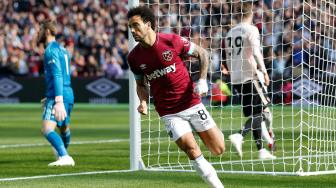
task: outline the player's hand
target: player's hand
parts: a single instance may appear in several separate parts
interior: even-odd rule
[[[208,91],[208,87],[206,79],[199,79],[199,80],[196,84],[194,89],[194,93],[195,93],[201,96],[206,95]]]
[[[45,107],[46,99],[48,98],[44,97],[45,98],[41,99],[40,103],[41,101],[41,107],[44,108]]]
[[[53,108],[53,111],[52,111],[54,115],[56,120],[59,121],[64,121],[67,116],[64,104],[63,102],[56,102],[56,103]]]
[[[137,109],[139,113],[143,115],[147,115],[148,112],[146,111],[148,111],[147,104],[144,100],[143,102],[140,102],[140,104]]]
[[[265,74],[264,75],[265,85],[268,86],[269,86],[270,82],[270,79],[267,73]]]
[[[227,75],[229,75],[229,72],[227,68],[222,64],[221,65],[221,70],[222,74]]]

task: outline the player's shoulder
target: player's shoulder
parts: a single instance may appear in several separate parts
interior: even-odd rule
[[[158,39],[159,43],[164,43],[168,45],[168,46],[172,45],[173,46],[176,44],[180,44],[181,42],[186,43],[188,40],[181,36],[174,33],[158,33]]]
[[[58,53],[60,47],[58,43],[54,41],[55,42],[51,42],[47,47],[45,50],[47,54],[54,54]]]
[[[140,51],[140,44],[138,43],[129,53],[127,57],[129,62],[133,60],[135,57],[136,59],[137,54],[140,54],[139,49]]]
[[[159,39],[167,41],[171,41],[179,37],[177,34],[173,33],[157,33]]]
[[[248,26],[247,24],[248,31],[252,33],[252,32],[255,33],[259,33],[259,32],[258,28],[254,25],[249,24]]]

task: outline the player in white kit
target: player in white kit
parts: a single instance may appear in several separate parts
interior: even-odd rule
[[[253,20],[252,3],[250,2],[244,2],[238,8],[239,16],[238,20],[242,21],[230,30],[225,38],[227,63],[228,70],[230,74],[233,90],[236,90],[241,98],[244,115],[249,118],[245,123],[244,128],[237,133],[229,136],[230,140],[235,147],[240,157],[243,155],[242,148],[243,139],[251,129],[258,150],[260,159],[275,159],[276,157],[263,147],[262,135],[272,149],[274,148],[274,141],[272,137],[273,133],[269,133],[266,127],[267,125],[270,132],[272,129],[272,116],[268,107],[270,100],[265,94],[267,91],[267,87],[269,84],[269,77],[263,61],[263,56],[260,47],[260,38],[258,28],[251,24]]]

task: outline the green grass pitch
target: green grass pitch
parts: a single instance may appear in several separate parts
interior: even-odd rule
[[[51,148],[40,133],[42,109],[39,104],[23,104],[19,105],[0,105],[0,187],[66,187],[117,187],[131,188],[136,187],[154,188],[169,187],[180,188],[191,187],[195,188],[208,187],[195,173],[171,172],[151,172],[145,171],[129,172],[129,144],[128,105],[94,105],[80,104],[76,105],[73,111],[71,124],[72,132],[72,138],[69,150],[76,162],[76,167],[55,168],[47,167],[48,163],[53,161],[54,157]],[[303,177],[293,176],[281,176],[220,173],[219,177],[224,183],[226,188],[230,187],[235,188],[263,188],[270,187],[274,188],[315,187],[335,187],[336,183],[335,175],[327,175]],[[94,174],[87,174],[75,175],[76,173],[113,171],[126,170],[122,172]],[[21,178],[24,177],[35,177],[35,179],[8,181],[2,181],[9,178]],[[229,151],[223,159],[234,159],[234,155]],[[218,115],[213,115],[216,121],[222,121]],[[286,121],[286,118],[277,117],[279,121]],[[54,177],[46,177],[46,175],[62,175]],[[291,114],[292,112],[285,109],[286,113]],[[229,149],[229,143],[226,143],[227,149]],[[147,162],[156,159],[148,159]],[[224,132],[226,137],[228,132]],[[235,129],[238,127],[229,127]]]

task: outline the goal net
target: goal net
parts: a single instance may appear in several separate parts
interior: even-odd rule
[[[253,136],[250,132],[244,139],[242,159],[238,156],[236,151],[229,141],[228,136],[239,131],[247,119],[243,114],[241,105],[236,91],[232,90],[229,75],[220,70],[225,61],[225,34],[238,22],[236,18],[241,12],[236,11],[241,4],[241,0],[143,0],[138,4],[149,6],[154,12],[157,17],[157,32],[176,33],[205,48],[211,55],[211,65],[209,69],[208,78],[210,94],[202,99],[214,119],[224,134],[226,150],[222,156],[213,156],[204,146],[199,138],[198,141],[204,155],[214,166],[218,172],[265,174],[306,175],[336,173],[336,115],[335,111],[336,101],[335,78],[336,74],[336,5],[334,1],[326,0],[265,0],[253,1],[254,24],[259,30],[264,61],[271,81],[267,94],[271,101],[270,109],[273,115],[273,130],[276,149],[273,153],[277,158],[273,160],[259,160],[257,149],[254,142]],[[140,149],[139,156],[134,156],[143,162],[146,170],[189,171],[193,170],[187,157],[168,136],[165,127],[152,105],[148,115],[141,117],[141,130],[137,129],[142,138],[138,140]],[[196,60],[192,59],[185,62],[193,79],[197,80],[198,69]],[[264,144],[268,150],[265,140]]]

